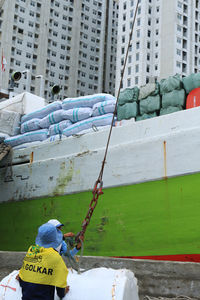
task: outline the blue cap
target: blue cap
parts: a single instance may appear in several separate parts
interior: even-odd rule
[[[63,239],[63,237],[62,232],[57,230],[56,227],[51,224],[47,223],[45,223],[38,228],[38,234],[36,238],[36,244],[42,247],[47,248],[56,248],[62,243]]]

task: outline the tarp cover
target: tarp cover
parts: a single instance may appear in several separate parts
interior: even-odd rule
[[[139,300],[138,291],[137,280],[134,275],[134,273],[130,271],[125,269],[121,269],[117,270],[104,268],[96,268],[82,273],[79,275],[75,270],[69,270],[69,274],[67,280],[70,290],[63,299],[78,300],[109,300],[113,299],[118,300]],[[14,271],[11,273],[0,282],[0,299],[9,300],[21,300],[22,295],[21,290],[19,283],[15,278],[19,271]],[[55,300],[59,300],[59,298],[55,293]]]

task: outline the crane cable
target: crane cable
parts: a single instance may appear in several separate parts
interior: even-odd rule
[[[111,124],[109,133],[106,147],[104,157],[102,163],[101,169],[97,180],[95,183],[92,193],[93,193],[93,197],[90,203],[88,212],[83,222],[82,223],[82,230],[76,235],[75,240],[81,242],[81,244],[83,239],[79,238],[84,236],[87,227],[88,226],[94,210],[97,204],[98,199],[99,195],[103,194],[102,190],[103,186],[103,181],[102,181],[104,169],[110,141],[115,116],[117,113],[117,107],[120,91],[122,85],[125,69],[127,62],[129,49],[131,44],[132,37],[137,13],[139,2],[139,0],[137,2],[133,21],[131,30],[127,49],[124,63],[122,73],[121,71],[121,76],[120,83],[118,91],[117,96],[115,107]]]

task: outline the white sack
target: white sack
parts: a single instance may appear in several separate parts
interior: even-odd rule
[[[56,101],[38,110],[32,112],[23,116],[21,120],[22,123],[31,119],[36,118],[37,118],[41,119],[45,117],[52,112],[58,110],[62,108],[61,101]]]
[[[64,114],[64,110],[60,109],[58,110],[53,112],[48,115],[42,119],[41,119],[39,124],[41,128],[49,128],[49,126],[53,124],[58,123],[64,119],[63,112]]]
[[[63,130],[73,124],[72,123],[70,120],[64,120],[56,124],[50,126],[49,129],[49,134],[50,136],[60,134],[64,131]]]
[[[90,107],[92,108],[94,104],[99,102],[116,99],[115,97],[109,94],[99,93],[101,94],[96,94],[92,95],[84,96],[76,98],[67,98],[63,100],[62,107],[63,109],[67,110],[78,107]]]
[[[12,136],[16,135],[20,133],[20,124],[21,114],[17,112],[5,110],[0,110],[0,131],[9,135]]]
[[[67,281],[70,287],[69,292],[65,295],[64,300],[113,300],[111,299],[120,300],[139,300],[138,291],[137,280],[134,275],[134,273],[130,271],[125,269],[121,269],[117,270],[104,268],[97,268],[81,273],[80,275],[75,271],[69,270]],[[0,299],[7,300],[21,300],[22,295],[21,288],[18,281],[15,278],[19,271],[14,271],[4,278],[0,283]],[[55,291],[55,300],[59,300],[59,298]]]
[[[69,136],[75,134],[76,134],[82,131],[93,127],[94,126],[98,127],[99,126],[103,126],[110,125],[112,121],[113,115],[114,114],[107,114],[105,115],[96,117],[92,117],[82,121],[76,123],[63,130],[63,134],[67,136]]]
[[[5,139],[4,143],[11,145],[12,147],[26,143],[37,141],[42,141],[46,139],[47,139],[48,134],[48,130],[46,129],[42,129],[35,131],[26,133],[12,137]]]
[[[116,101],[117,100],[112,100],[108,101],[105,101],[97,103],[93,106],[92,113],[93,118],[95,116],[103,115],[109,113],[113,113],[115,109]]]
[[[67,110],[63,110],[63,115],[64,119],[67,119],[74,123],[88,118],[91,117],[92,113],[92,109],[88,107],[80,107],[76,108]]]
[[[40,124],[39,126],[40,119],[36,118],[34,118],[26,122],[22,123],[21,128],[21,132],[23,135],[23,133],[32,131],[40,129]]]

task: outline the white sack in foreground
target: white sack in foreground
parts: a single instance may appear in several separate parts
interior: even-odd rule
[[[69,300],[135,300],[139,300],[138,291],[137,280],[132,272],[128,270],[124,269],[116,270],[104,268],[98,268],[96,269],[92,269],[83,273],[79,275],[74,271],[69,270],[68,280],[68,284],[70,287],[69,293],[62,299]],[[14,271],[11,273],[0,282],[0,300],[21,300],[21,289],[18,282],[15,278],[19,271]],[[59,298],[56,294],[55,300],[59,300]]]

